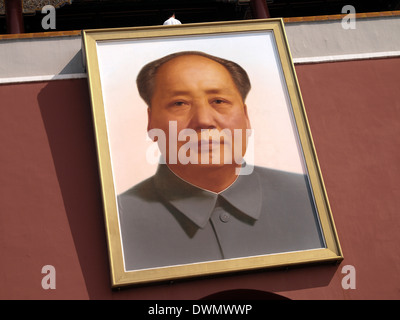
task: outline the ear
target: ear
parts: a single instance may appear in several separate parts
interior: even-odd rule
[[[147,131],[150,131],[152,129],[151,122],[151,109],[149,108],[147,108]]]
[[[247,110],[247,106],[248,105],[244,104],[244,115],[245,113],[246,121],[247,129],[251,129],[251,125]]]
[[[147,132],[148,132],[152,129],[151,118],[151,113],[152,111],[150,107],[148,107],[147,110],[148,123],[147,128]]]
[[[148,118],[147,133],[148,137],[154,142],[156,142],[158,141],[158,137],[157,135],[153,136],[154,132],[150,135],[149,133],[153,128],[154,130],[152,123],[152,118],[151,113],[152,115],[152,109],[149,107],[148,106],[147,113]]]

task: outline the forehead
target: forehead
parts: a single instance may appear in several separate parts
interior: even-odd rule
[[[211,69],[216,72],[231,76],[227,69],[220,63],[209,58],[203,56],[192,54],[188,54],[173,58],[160,66],[157,71],[156,76],[163,75],[168,72],[182,72],[186,71],[190,72],[190,70],[201,68],[206,68],[209,70]]]

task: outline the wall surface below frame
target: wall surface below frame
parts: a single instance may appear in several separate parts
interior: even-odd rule
[[[120,291],[111,290],[97,161],[92,119],[86,79],[66,80],[0,85],[2,104],[0,111],[0,142],[3,150],[0,155],[1,172],[0,179],[0,246],[2,250],[2,263],[0,267],[0,299],[198,299],[224,290],[249,289],[271,292],[293,299],[398,299],[400,295],[400,258],[397,247],[400,240],[399,226],[400,189],[397,184],[400,177],[400,128],[398,121],[400,114],[400,102],[398,94],[400,58],[297,65],[296,70],[345,260],[339,265],[319,265],[283,270],[269,270],[249,273],[124,289]],[[44,290],[41,285],[43,275],[40,270],[46,265],[53,265],[56,269],[56,290]],[[356,289],[343,289],[341,284],[344,276],[341,272],[344,265],[353,265],[356,271]]]

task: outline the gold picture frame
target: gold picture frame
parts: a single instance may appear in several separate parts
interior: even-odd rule
[[[308,263],[341,261],[343,258],[309,126],[287,40],[282,19],[262,19],[230,22],[202,23],[181,25],[89,30],[82,31],[95,131],[104,208],[105,223],[108,245],[112,287],[219,274],[223,273],[294,265]],[[135,102],[130,94],[138,96],[135,86],[136,71],[125,71],[131,63],[143,65],[154,58],[187,48],[199,50],[208,48],[212,51],[225,50],[232,56],[239,55],[261,65],[267,58],[257,61],[258,57],[263,55],[263,37],[268,38],[268,52],[276,52],[266,70],[278,69],[276,79],[282,83],[282,105],[287,105],[288,109],[281,107],[283,113],[287,112],[293,131],[293,141],[296,141],[300,159],[312,192],[312,198],[323,241],[322,247],[232,258],[127,270],[124,263],[124,254],[118,210],[117,198],[123,187],[116,186],[125,183],[125,188],[131,182],[119,182],[116,175],[123,165],[114,163],[118,157],[111,149],[126,151],[128,146],[118,146],[121,139],[117,138],[110,128],[145,126],[147,119],[144,102]],[[125,103],[136,109],[140,109],[142,120],[136,116],[127,116],[118,108]],[[143,172],[141,165],[135,165],[131,175],[135,176]],[[260,158],[273,158],[265,155]],[[129,134],[136,137],[141,134]],[[144,132],[140,139],[146,137]],[[119,116],[120,122],[114,119]],[[277,89],[269,93],[281,91]]]

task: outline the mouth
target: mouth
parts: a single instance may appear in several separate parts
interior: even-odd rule
[[[198,146],[199,150],[207,150],[216,148],[220,146],[221,144],[221,142],[216,140],[201,140],[198,142]]]
[[[220,147],[221,145],[222,144],[223,145],[224,143],[221,143],[219,140],[200,140],[196,142],[189,142],[184,145],[184,146],[186,149],[190,149],[194,151],[198,151],[203,152],[213,150]]]

